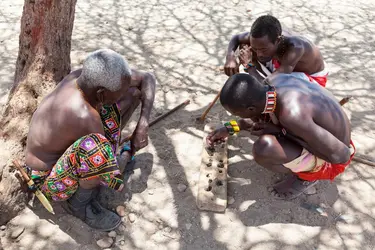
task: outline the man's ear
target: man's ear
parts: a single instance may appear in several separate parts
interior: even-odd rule
[[[282,38],[282,35],[278,36],[275,42],[276,46],[277,45],[281,42]]]

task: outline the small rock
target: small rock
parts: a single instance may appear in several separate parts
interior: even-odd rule
[[[118,227],[119,233],[120,234],[121,234],[125,232],[126,231],[126,227],[122,224]]]
[[[110,231],[108,234],[109,237],[114,238],[118,235],[117,234],[115,231]]]
[[[325,209],[329,207],[325,204],[323,203],[320,203],[320,207],[325,208]]]
[[[111,246],[113,243],[113,239],[109,237],[104,237],[106,238],[101,239],[96,242],[99,247],[103,249],[111,247]]]
[[[340,215],[334,220],[343,222],[345,223],[348,224],[355,222],[356,218],[353,216],[345,214],[341,215]]]
[[[117,235],[115,239],[115,243],[117,243],[117,245],[120,241],[124,240],[124,236],[122,235]]]
[[[4,231],[6,228],[5,224],[4,226],[3,224],[0,228],[1,231]]]
[[[124,199],[125,199],[124,205],[128,204],[127,203],[130,199],[130,194],[129,193],[125,193]]]
[[[116,211],[119,216],[124,217],[126,215],[125,208],[125,207],[120,205],[116,207]]]
[[[184,192],[187,188],[187,186],[183,184],[178,184],[177,188],[179,192]]]
[[[245,154],[246,152],[246,151],[241,149],[240,152],[240,153]]]
[[[153,190],[149,190],[148,193],[149,195],[153,195],[154,193],[154,191]]]
[[[125,244],[125,241],[123,240],[122,239],[119,243],[121,246]]]
[[[131,223],[135,222],[135,221],[137,217],[134,213],[130,213],[128,216],[129,220]]]
[[[234,204],[235,200],[233,197],[229,196],[228,199],[228,203],[229,205]]]
[[[170,233],[172,230],[173,229],[169,227],[165,227],[164,230],[165,233]]]
[[[190,229],[192,226],[192,224],[190,223],[188,223],[184,226],[186,226],[187,230],[191,230]]]
[[[26,229],[23,227],[18,227],[14,229],[11,234],[11,238],[14,239],[18,238],[24,231]]]

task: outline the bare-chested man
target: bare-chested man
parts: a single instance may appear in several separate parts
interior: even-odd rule
[[[239,72],[239,65],[236,60],[235,55],[236,50],[240,45],[240,54],[239,56],[240,62],[246,70],[250,67],[255,67],[266,76],[273,72],[292,74],[297,77],[307,80],[311,82],[316,82],[325,87],[327,80],[328,72],[325,68],[323,58],[318,47],[304,37],[298,36],[291,36],[282,31],[281,25],[277,18],[270,15],[264,15],[256,19],[251,28],[251,31],[233,36],[228,46],[226,61],[224,69],[226,74],[229,76]]]
[[[253,157],[258,164],[272,171],[283,173],[291,173],[290,177],[271,188],[272,194],[281,199],[293,199],[317,183],[317,180],[328,179],[333,180],[338,174],[342,173],[349,164],[354,154],[355,149],[351,139],[351,130],[349,120],[340,105],[331,93],[317,84],[309,84],[304,80],[294,77],[289,74],[274,74],[267,78],[264,83],[259,82],[256,78],[249,74],[242,73],[231,76],[225,84],[221,92],[220,100],[224,108],[233,114],[242,118],[238,122],[233,120],[210,134],[207,138],[207,144],[212,145],[215,141],[219,141],[240,130],[248,130],[258,137],[253,146]],[[259,117],[264,115],[263,122],[254,123],[252,119]]]
[[[112,50],[105,49],[92,52],[84,62],[82,69],[72,72],[61,81],[53,92],[46,96],[32,117],[26,148],[26,165],[31,170],[31,176],[41,190],[49,200],[64,201],[64,207],[73,215],[81,219],[90,226],[99,230],[108,231],[117,227],[121,222],[121,218],[114,213],[102,207],[95,199],[97,188],[101,184],[120,191],[123,187],[123,179],[121,172],[134,153],[148,144],[148,126],[150,114],[154,100],[156,81],[153,74],[130,69],[127,63],[122,56]],[[117,149],[121,131],[139,104],[142,105],[140,117],[129,146],[119,150]],[[122,153],[116,157],[117,150]]]

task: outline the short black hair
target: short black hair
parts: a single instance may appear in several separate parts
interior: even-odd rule
[[[225,107],[229,107],[232,109],[238,109],[247,108],[253,106],[257,106],[260,101],[264,98],[265,94],[265,86],[254,77],[248,74],[244,73],[240,73],[232,76],[227,80],[221,91],[220,99],[221,104]]]
[[[269,15],[265,15],[258,17],[252,25],[250,33],[252,37],[256,38],[260,38],[266,35],[267,35],[271,42],[275,43],[276,39],[282,34],[282,30],[281,25],[279,21],[276,17]]]

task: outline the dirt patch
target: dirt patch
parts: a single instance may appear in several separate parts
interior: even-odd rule
[[[113,49],[124,55],[134,67],[155,72],[159,83],[153,115],[164,112],[190,97],[192,103],[154,126],[150,131],[150,145],[138,155],[130,188],[122,193],[104,192],[102,199],[114,209],[118,204],[126,204],[126,214],[132,214],[132,222],[125,216],[124,223],[125,229],[118,233],[118,241],[114,240],[112,249],[371,249],[374,244],[375,212],[373,202],[373,191],[375,187],[375,168],[355,163],[350,165],[346,172],[334,182],[321,182],[317,187],[319,193],[287,202],[274,200],[268,194],[267,187],[282,177],[267,171],[255,164],[251,155],[252,139],[243,133],[229,140],[228,194],[233,200],[224,214],[201,212],[196,208],[196,195],[204,124],[196,124],[195,120],[214,97],[227,78],[218,69],[223,65],[227,43],[233,34],[248,30],[253,19],[260,14],[271,13],[278,17],[285,26],[307,36],[320,47],[331,73],[327,86],[339,99],[350,94],[355,98],[346,106],[351,115],[353,138],[360,153],[375,156],[374,109],[375,62],[373,53],[375,25],[373,21],[375,4],[370,1],[351,2],[347,1],[300,2],[290,1],[279,2],[271,1],[173,1],[163,0],[122,2],[109,0],[93,1],[82,0],[77,3],[72,49],[73,66],[77,67],[87,52],[106,47]],[[47,249],[96,249],[96,241],[108,236],[92,230],[78,220],[68,215],[56,204],[57,215],[53,217],[45,212],[36,201],[32,210],[27,209],[8,224],[1,242],[5,249]],[[15,21],[21,15],[22,1],[1,1],[0,6],[3,12],[0,16],[1,23],[7,23],[3,37],[5,48],[12,48],[1,56],[1,75],[13,75],[18,35]],[[209,115],[210,122],[220,123],[230,118],[220,106],[216,105]],[[25,227],[24,231],[16,240],[8,236],[12,227]],[[182,193],[178,188],[179,183],[188,186]],[[128,129],[135,126],[135,116]]]

